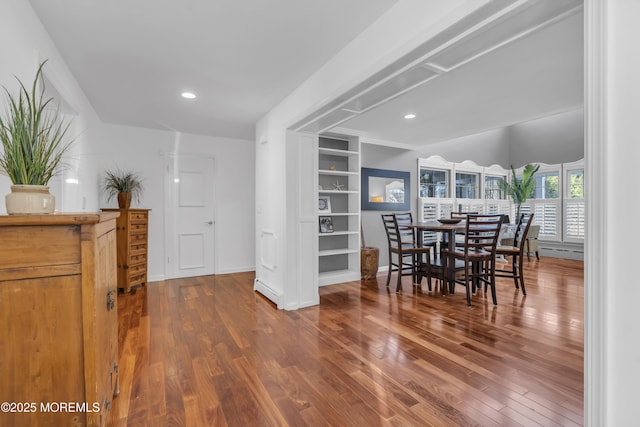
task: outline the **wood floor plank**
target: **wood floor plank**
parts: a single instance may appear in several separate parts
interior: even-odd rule
[[[464,288],[442,297],[439,286],[430,291],[403,278],[402,293],[385,287],[386,272],[371,280],[320,287],[320,305],[295,311],[282,311],[253,290],[253,272],[158,281],[118,296],[120,389],[109,415],[109,426],[427,426],[579,426],[584,424],[583,382],[584,332],[583,264],[579,261],[544,258],[525,263],[526,297],[508,279],[498,279],[498,306],[483,291],[472,296],[472,307],[467,306]]]

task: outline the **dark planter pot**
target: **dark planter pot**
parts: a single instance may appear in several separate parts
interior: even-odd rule
[[[117,194],[118,201],[118,205],[120,209],[129,209],[131,202],[131,193],[127,192],[121,192]]]

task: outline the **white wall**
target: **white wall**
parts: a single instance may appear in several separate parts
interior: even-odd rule
[[[146,178],[145,191],[141,205],[152,209],[149,238],[149,279],[154,280],[164,278],[163,167],[162,152],[203,153],[216,157],[216,193],[219,197],[216,215],[216,273],[250,270],[254,269],[254,205],[255,159],[253,142],[193,135],[181,135],[179,148],[175,145],[176,135],[172,132],[102,124],[27,1],[23,0],[1,0],[0,5],[0,49],[0,84],[11,89],[17,86],[14,74],[28,85],[32,82],[38,65],[44,59],[50,59],[43,70],[52,93],[63,98],[68,109],[74,113],[70,137],[76,137],[73,147],[64,160],[68,167],[61,176],[55,178],[49,183],[56,198],[56,210],[65,212],[96,211],[101,207],[116,206],[115,201],[108,205],[99,191],[101,175],[105,169],[115,166],[137,170]],[[8,177],[0,175],[0,198],[11,191]],[[5,205],[0,201],[0,213],[6,213]],[[67,183],[67,178],[74,178],[74,183]]]
[[[198,154],[211,156],[215,158],[214,175],[216,218],[215,240],[216,274],[240,271],[249,271],[255,268],[254,219],[255,146],[252,141],[187,134],[178,134],[174,132],[105,124],[102,133],[104,143],[100,149],[97,160],[100,177],[108,169],[118,168],[137,171],[144,179],[144,192],[139,207],[134,202],[131,206],[151,209],[149,224],[149,281],[164,279],[164,185],[165,181],[164,158],[166,153]],[[105,196],[100,194],[100,207],[117,207],[117,201],[107,202]]]
[[[92,163],[91,154],[100,143],[100,122],[81,89],[27,1],[21,0],[2,0],[0,4],[0,52],[0,84],[14,93],[18,85],[14,75],[18,77],[29,87],[32,83],[37,67],[42,60],[49,59],[44,69],[44,74],[49,84],[48,89],[59,94],[74,112],[73,123],[67,136],[77,138],[65,161],[70,165],[65,174],[51,181],[52,192],[56,197],[56,209],[64,211],[96,210],[98,206],[96,186],[96,169]],[[0,198],[10,192],[10,182],[7,176],[0,175]],[[77,184],[65,184],[67,176],[79,179]],[[0,213],[6,213],[5,203],[0,203]],[[4,92],[1,98],[0,108],[4,108]],[[83,204],[82,194],[85,198]]]
[[[580,108],[571,111],[560,113],[510,126],[508,131],[510,163],[517,168],[531,162],[553,164],[573,162],[584,158],[584,109]]]
[[[300,227],[306,227],[295,208],[287,209],[286,181],[300,180],[301,176],[291,176],[291,169],[286,168],[286,129],[296,122],[363,81],[381,69],[414,49],[422,43],[487,2],[476,0],[401,0],[382,16],[258,122],[256,129],[256,161],[257,165],[256,196],[256,278],[271,288],[274,293],[282,295],[282,306],[289,309],[299,308],[301,304],[295,281],[297,276],[287,265],[287,242],[300,241],[286,234],[299,233]],[[300,251],[314,251],[310,245],[301,245]],[[277,268],[270,269],[265,267],[266,259]],[[265,241],[266,233],[272,233],[276,237]],[[312,174],[313,170],[300,170],[301,174]],[[317,287],[317,283],[309,283],[304,286]],[[307,265],[294,268],[311,268]]]

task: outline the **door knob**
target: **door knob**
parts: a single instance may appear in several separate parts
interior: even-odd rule
[[[213,225],[213,221],[209,221],[204,223],[207,225]]]

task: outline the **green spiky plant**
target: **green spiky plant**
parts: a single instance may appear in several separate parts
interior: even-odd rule
[[[6,173],[14,185],[47,185],[51,177],[55,175],[65,153],[74,140],[66,141],[65,136],[71,123],[63,119],[58,109],[54,109],[50,105],[54,98],[44,98],[45,87],[42,73],[46,60],[39,66],[30,91],[17,77],[20,87],[19,93],[15,96],[4,86],[7,99],[7,110],[4,117],[0,117],[0,140],[3,150],[0,154],[0,166]]]
[[[144,188],[143,185],[143,180],[137,173],[120,169],[106,170],[103,183],[103,187],[107,195],[107,200],[110,201],[120,193],[130,193],[132,199],[139,203],[140,201],[140,197]]]
[[[519,217],[520,219],[521,206],[526,201],[533,191],[535,187],[535,180],[534,176],[540,168],[540,165],[528,164],[523,168],[523,173],[521,178],[517,178],[516,171],[512,165],[511,168],[512,177],[510,182],[503,178],[498,182],[501,190],[513,199],[514,204],[516,204],[516,222]]]

